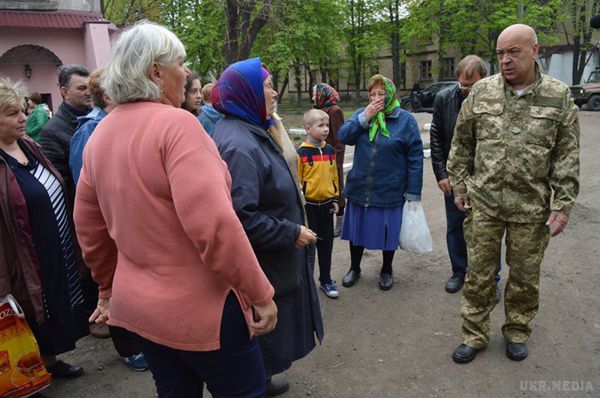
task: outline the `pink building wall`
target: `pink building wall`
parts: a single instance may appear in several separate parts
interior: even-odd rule
[[[84,46],[86,50],[86,66],[92,70],[105,65],[110,53],[110,42],[108,28],[108,24],[86,24],[86,27],[84,35]]]
[[[44,47],[52,52],[61,60],[63,65],[74,64],[80,64],[92,71],[99,66],[103,66],[108,58],[110,50],[110,46],[108,28],[106,24],[86,24],[84,29],[67,29],[17,28],[0,27],[0,57],[9,50],[15,47],[29,44]],[[37,91],[41,93],[50,93],[52,97],[52,110],[56,111],[62,100],[58,85],[58,68],[48,60],[48,64],[30,63],[32,71],[31,78],[27,79],[24,73],[25,60],[22,64],[0,64],[0,76],[6,76],[14,80],[23,80],[29,92]]]

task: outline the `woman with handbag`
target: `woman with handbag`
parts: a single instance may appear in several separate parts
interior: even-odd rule
[[[342,125],[339,132],[339,139],[343,144],[355,146],[353,165],[347,177],[343,193],[347,201],[346,211],[340,239],[349,241],[351,260],[350,269],[342,281],[343,286],[351,288],[361,276],[360,265],[364,249],[375,250],[382,250],[383,260],[379,281],[380,290],[390,290],[393,285],[392,261],[399,242],[403,205],[405,201],[419,201],[422,189],[423,171],[423,151],[419,128],[415,119],[411,114],[401,109],[396,96],[396,88],[393,81],[377,73],[369,80],[368,87],[370,103],[364,108],[357,110],[351,118]]]
[[[56,355],[73,350],[78,339],[89,333],[87,314],[84,308],[79,269],[81,265],[72,226],[71,207],[62,177],[46,158],[32,139],[25,135],[24,90],[19,84],[15,84],[6,79],[0,79],[0,283],[0,297],[11,293],[21,305],[39,346],[42,358],[54,378],[74,378],[84,373],[82,368],[57,360]]]

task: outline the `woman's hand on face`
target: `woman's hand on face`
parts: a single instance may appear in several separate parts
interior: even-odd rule
[[[308,228],[302,225],[301,227],[300,234],[296,242],[295,243],[295,247],[297,248],[301,248],[311,243],[315,243],[317,238],[317,234]]]
[[[374,102],[370,102],[368,106],[365,109],[365,116],[367,120],[368,121],[369,121],[376,115],[381,111],[383,110],[384,106],[385,98],[380,98],[382,99],[375,100]]]
[[[99,298],[98,300],[97,307],[94,311],[90,317],[88,321],[91,323],[105,323],[109,319],[110,315],[110,298],[106,299]]]

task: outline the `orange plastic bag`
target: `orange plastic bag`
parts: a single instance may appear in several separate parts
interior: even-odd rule
[[[22,309],[11,294],[0,299],[0,398],[16,398],[27,397],[47,387],[51,381],[51,376],[47,371],[42,361],[37,342],[26,320]]]

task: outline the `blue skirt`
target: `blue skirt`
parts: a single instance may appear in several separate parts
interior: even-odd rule
[[[400,231],[402,220],[402,212],[403,206],[390,208],[372,207],[366,207],[347,201],[341,235],[340,239],[351,241],[354,246],[362,246],[370,250],[377,250],[394,251],[398,249]]]

